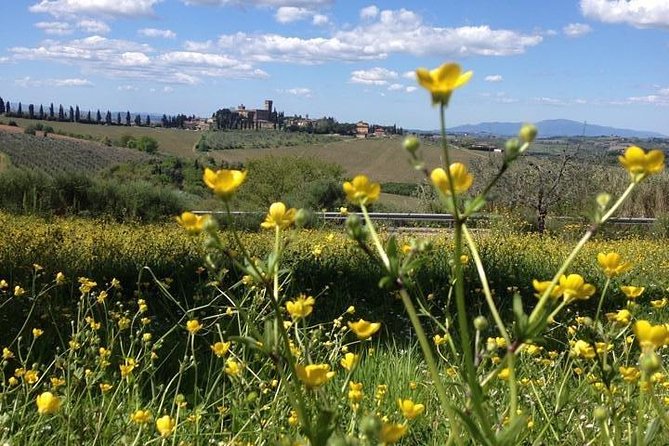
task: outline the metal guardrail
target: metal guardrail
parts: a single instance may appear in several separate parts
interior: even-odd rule
[[[454,220],[452,214],[424,213],[392,213],[372,212],[368,214],[372,220],[381,221],[390,221],[398,223],[434,222],[448,224],[452,224]],[[649,225],[655,222],[656,218],[638,217],[621,217],[619,218],[610,218],[607,223],[613,224],[630,225]],[[354,214],[362,217],[361,213],[350,212],[346,215],[339,212],[316,212],[313,214],[324,220],[329,221],[346,221],[347,215]],[[265,216],[265,212],[256,212],[234,211],[230,213],[234,216],[254,215]],[[586,222],[584,218],[557,216],[550,219],[579,222]],[[216,214],[226,214],[222,211],[193,211],[193,213],[203,215]],[[469,219],[482,220],[488,220],[487,216],[473,216]]]

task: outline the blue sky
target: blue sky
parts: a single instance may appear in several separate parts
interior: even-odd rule
[[[483,0],[394,1],[311,0],[0,0],[0,96],[13,102],[76,105],[83,108],[208,116],[220,107],[261,107],[264,99],[273,99],[278,110],[312,117],[331,116],[346,122],[361,120],[410,128],[436,128],[439,122],[426,92],[417,87],[412,71],[419,66],[431,68],[453,60],[475,73],[471,83],[454,94],[447,118],[450,125],[488,121],[533,121],[562,118],[669,134],[669,0]]]

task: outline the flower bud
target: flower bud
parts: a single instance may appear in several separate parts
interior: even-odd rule
[[[596,201],[598,205],[602,210],[606,208],[611,199],[611,196],[607,193],[601,193],[597,195],[596,200]]]
[[[641,355],[639,359],[639,366],[642,371],[649,375],[657,371],[661,366],[661,360],[657,354],[653,351],[649,351]]]
[[[594,419],[600,422],[603,422],[607,420],[609,415],[608,413],[608,409],[604,406],[599,406],[594,409],[593,413]]]
[[[297,228],[304,228],[311,218],[311,214],[307,209],[301,208],[297,211],[295,218],[295,224]]]
[[[420,146],[420,141],[414,136],[410,136],[406,138],[405,138],[403,142],[403,146],[406,151],[413,155],[419,148]]]
[[[378,416],[374,415],[368,415],[361,420],[360,425],[360,431],[369,438],[376,438],[378,435],[382,426],[382,422]]]
[[[474,320],[474,326],[477,331],[483,331],[487,329],[488,327],[488,323],[487,319],[483,316],[477,316]]]
[[[521,142],[516,138],[512,138],[507,140],[505,144],[506,157],[511,160],[515,159],[520,154]]]
[[[536,138],[538,130],[536,126],[532,124],[523,124],[519,133],[519,137],[521,141],[526,142],[532,142]]]
[[[356,241],[360,241],[365,240],[367,234],[365,229],[360,218],[355,214],[350,214],[347,218],[345,223],[346,231],[349,237]]]

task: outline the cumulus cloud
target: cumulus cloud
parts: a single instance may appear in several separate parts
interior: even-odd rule
[[[484,80],[487,82],[490,82],[495,83],[500,82],[503,80],[503,76],[498,74],[494,74],[496,75],[489,75],[485,76]]]
[[[589,18],[607,23],[624,23],[639,28],[669,28],[669,3],[665,0],[581,0],[580,3],[581,10],[584,16]]]
[[[270,7],[278,8],[286,6],[293,7],[316,7],[331,4],[334,0],[182,0],[182,2],[188,5],[221,6],[245,6]]]
[[[294,87],[296,88],[284,89],[286,90],[282,89],[276,90],[280,93],[285,93],[289,94],[306,98],[311,98],[313,93],[311,89],[304,87]]]
[[[56,79],[35,80],[30,77],[26,77],[24,78],[15,80],[15,85],[26,88],[33,87],[51,86],[52,87],[70,87],[93,86],[93,83],[87,79],[76,78]]]
[[[139,30],[138,29],[138,33],[144,36],[148,37],[157,38],[172,39],[176,38],[176,33],[168,29],[144,28]]]
[[[32,13],[46,13],[56,17],[72,17],[84,15],[94,16],[117,17],[124,17],[149,16],[154,14],[153,7],[163,0],[42,0],[28,8]]]
[[[314,12],[309,9],[300,7],[288,6],[283,6],[278,8],[275,14],[275,19],[280,23],[289,23],[304,20],[310,18],[314,15]]]
[[[572,23],[563,27],[563,33],[568,37],[574,38],[583,36],[591,32],[592,28],[589,25],[581,23]]]
[[[409,93],[413,92],[417,90],[417,87],[415,86],[407,86],[405,90],[408,94]]]
[[[368,70],[357,70],[352,72],[351,75],[350,82],[355,83],[369,85],[387,85],[389,81],[397,78],[399,73],[380,67],[375,67]]]
[[[436,27],[425,24],[420,16],[414,12],[405,9],[380,11],[374,20],[367,21],[353,28],[334,32],[331,36],[306,38],[272,34],[249,34],[241,32],[220,36],[218,43],[220,47],[230,51],[238,51],[244,58],[263,62],[274,61],[312,64],[335,60],[340,61],[352,61],[384,59],[391,54],[409,54],[417,56],[463,57],[472,55],[499,56],[523,54],[528,48],[539,44],[544,38],[539,34],[529,35],[506,29],[493,29],[486,25],[452,28]]]
[[[55,21],[51,22],[37,22],[34,26],[42,31],[47,34],[54,35],[63,35],[72,34],[73,30],[70,24],[66,22],[60,22]]]
[[[635,96],[627,98],[628,103],[645,104],[650,105],[665,106],[669,106],[669,87],[667,88],[658,88],[656,92],[652,94],[640,96]]]
[[[394,83],[388,86],[388,88],[389,91],[397,91],[401,90],[405,88],[404,85],[398,83]]]
[[[203,42],[191,41],[187,40],[183,45],[185,50],[190,51],[207,51],[212,49],[214,45],[212,41],[208,40]]]
[[[81,30],[88,33],[99,34],[105,34],[109,32],[110,28],[105,22],[97,20],[89,19],[80,20],[77,24],[77,27]]]
[[[313,18],[312,19],[312,24],[317,26],[321,26],[326,24],[329,23],[329,19],[326,15],[320,14],[314,14]]]
[[[118,86],[117,89],[119,91],[138,91],[138,87],[134,86],[135,85],[120,85],[122,86]]]
[[[379,13],[379,9],[376,5],[371,5],[361,9],[359,14],[361,19],[371,19],[376,18],[376,17]]]

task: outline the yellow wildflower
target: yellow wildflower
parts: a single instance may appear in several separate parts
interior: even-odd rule
[[[1,279],[3,280],[0,280],[0,290],[4,290],[8,288],[9,286],[9,285],[5,279]]]
[[[234,360],[230,359],[228,359],[225,366],[224,371],[227,375],[234,377],[238,376],[241,374],[242,368],[241,364],[238,362]]]
[[[17,285],[14,289],[14,296],[16,297],[20,297],[24,295],[25,294],[25,290],[21,287]]]
[[[312,313],[315,300],[312,296],[308,296],[308,297],[301,293],[294,301],[288,301],[286,304],[286,308],[292,319],[297,320],[306,317]]]
[[[183,212],[180,216],[176,216],[176,222],[186,230],[188,234],[193,235],[199,234],[203,231],[205,223],[209,220],[209,216],[202,216],[194,214],[190,212]]]
[[[103,290],[97,295],[96,300],[99,304],[103,304],[108,296],[108,294],[107,292]]]
[[[448,342],[448,335],[441,336],[440,334],[437,334],[433,336],[433,341],[436,346],[440,346]]]
[[[81,277],[77,280],[80,284],[79,291],[83,294],[91,293],[90,292],[93,288],[97,286],[97,283],[85,277]]]
[[[299,422],[299,418],[297,413],[295,410],[291,410],[290,413],[288,420],[288,424],[293,427],[297,426]]]
[[[642,149],[636,146],[631,146],[626,149],[624,154],[618,158],[622,166],[628,171],[633,182],[638,183],[648,176],[654,174],[661,172],[664,168],[664,153],[660,150],[652,150],[647,153]]]
[[[508,380],[510,375],[510,370],[507,366],[507,368],[503,368],[497,375],[498,379],[503,380]]]
[[[621,286],[620,288],[621,290],[629,300],[633,300],[639,297],[645,291],[645,287],[627,286]]]
[[[359,355],[349,352],[344,355],[344,358],[341,359],[340,364],[342,367],[348,371],[350,371],[354,368],[357,363],[359,359]]]
[[[408,399],[403,400],[398,398],[398,404],[399,408],[403,415],[407,420],[412,420],[414,419],[424,412],[425,408],[424,404],[415,404],[412,400]]]
[[[27,371],[24,373],[23,378],[26,383],[31,385],[36,383],[39,379],[39,374],[37,370],[32,369]]]
[[[348,322],[348,326],[356,335],[360,340],[366,340],[374,334],[380,329],[381,324],[379,322],[373,323],[360,319],[356,322]]]
[[[293,208],[287,209],[285,204],[281,202],[276,202],[271,205],[264,222],[261,223],[261,227],[265,229],[269,229],[277,227],[281,229],[287,228],[295,221],[296,210]]]
[[[460,65],[456,63],[446,63],[435,69],[429,70],[420,67],[416,71],[416,76],[419,84],[431,93],[432,103],[447,106],[449,102],[452,91],[466,84],[471,78],[474,72],[470,71],[462,73]]]
[[[381,192],[381,188],[379,184],[370,182],[366,175],[356,175],[351,182],[345,182],[343,185],[343,189],[349,201],[358,205],[363,205],[370,204],[378,200]]]
[[[379,439],[381,443],[388,444],[392,444],[398,442],[406,433],[409,427],[405,424],[401,424],[389,423],[384,422],[381,428],[379,435]]]
[[[216,195],[225,200],[229,199],[241,185],[244,181],[246,177],[246,171],[222,169],[215,172],[208,168],[206,168],[203,175],[203,179],[206,185],[213,190]]]
[[[191,334],[195,334],[203,328],[199,321],[196,319],[192,319],[187,321],[186,326],[187,331]]]
[[[347,314],[354,314],[355,312],[355,307],[351,305],[351,306],[348,307],[346,311]]]
[[[100,383],[99,386],[100,389],[103,394],[109,392],[113,387],[113,385],[108,383]]]
[[[634,332],[641,348],[644,350],[653,350],[664,345],[668,335],[669,335],[669,331],[665,325],[659,325],[653,326],[646,320],[638,320],[634,326]]]
[[[579,358],[591,359],[595,358],[596,354],[595,350],[588,342],[581,340],[577,340],[573,346],[571,351],[573,355]]]
[[[61,285],[65,284],[66,280],[66,279],[65,275],[61,272],[59,272],[56,274],[55,281],[57,285]]]
[[[165,415],[156,420],[156,428],[162,437],[165,438],[171,435],[176,426],[176,421],[168,415]]]
[[[598,262],[603,271],[606,276],[612,278],[617,276],[627,271],[631,266],[630,262],[621,262],[621,256],[617,253],[614,252],[604,253],[599,252],[597,256]]]
[[[607,313],[606,316],[609,321],[616,323],[620,325],[626,325],[630,323],[632,316],[631,312],[626,309],[622,309],[615,313]]]
[[[582,276],[578,274],[571,274],[567,276],[563,275],[559,278],[559,282],[561,293],[564,297],[565,301],[571,301],[576,299],[581,300],[586,300],[595,293],[596,289],[593,285],[585,283],[585,282]]]
[[[220,341],[210,346],[210,347],[213,352],[217,357],[221,357],[225,356],[228,352],[231,345],[231,343],[229,342],[224,342]]]
[[[52,414],[59,410],[60,406],[60,401],[59,397],[55,395],[50,392],[44,392],[36,397],[36,404],[38,409],[38,413],[42,415],[47,414]]]
[[[51,386],[53,389],[57,389],[57,388],[62,386],[66,384],[66,382],[64,378],[60,377],[51,377],[50,380]]]
[[[453,181],[453,189],[456,194],[465,192],[470,188],[473,183],[473,176],[468,171],[467,167],[461,163],[457,162],[452,164],[448,167]],[[430,177],[434,186],[445,195],[451,195],[451,188],[448,175],[443,168],[436,168],[431,173]]]
[[[134,412],[131,416],[131,421],[132,421],[137,424],[145,424],[150,422],[152,418],[151,412],[148,410],[143,410],[139,409]]]
[[[327,364],[310,364],[305,366],[300,364],[296,364],[296,371],[298,379],[308,388],[314,388],[319,387],[329,381],[335,374],[334,372],[330,371],[330,366]]]
[[[351,403],[356,404],[360,402],[363,398],[363,384],[351,381],[349,383],[349,387],[348,398]]]
[[[666,297],[659,300],[651,300],[650,303],[653,308],[660,309],[666,307],[669,302],[669,301]]]
[[[122,317],[122,318],[118,320],[118,324],[119,330],[124,330],[128,328],[129,328],[131,321],[130,319],[126,317]]]
[[[136,366],[136,363],[134,358],[126,358],[124,364],[120,365],[119,366],[121,377],[128,377],[133,371]]]
[[[4,360],[8,360],[14,358],[14,356],[13,352],[9,349],[5,347],[4,347],[2,351],[2,357]]]

